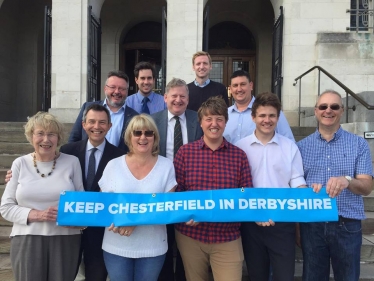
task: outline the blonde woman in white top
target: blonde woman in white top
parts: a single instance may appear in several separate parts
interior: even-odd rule
[[[158,155],[159,145],[159,134],[153,120],[149,115],[141,114],[132,118],[125,132],[125,142],[129,149],[129,154],[111,160],[107,165],[99,182],[102,192],[129,193],[162,193],[174,191],[176,183],[173,163],[168,159]],[[167,234],[165,225],[151,225],[119,227],[112,225],[105,232],[103,241],[104,259],[108,272],[111,281],[156,281],[163,265],[167,248]]]

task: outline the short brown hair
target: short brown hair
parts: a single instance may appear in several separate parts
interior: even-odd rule
[[[152,149],[152,154],[153,156],[158,155],[159,151],[159,142],[160,138],[158,130],[156,125],[154,121],[150,115],[146,114],[141,114],[133,117],[129,123],[125,132],[124,139],[125,144],[128,146],[129,150],[128,155],[130,155],[134,153],[131,141],[131,139],[134,130],[150,130],[154,131],[154,143]]]
[[[185,81],[181,79],[177,78],[172,78],[172,80],[170,80],[166,86],[165,92],[168,93],[172,88],[179,87],[185,87],[187,94],[189,94],[189,90],[187,85]]]
[[[114,71],[110,71],[107,76],[106,85],[109,78],[114,76],[118,78],[124,79],[127,83],[129,83],[129,79],[127,75],[122,71],[118,70],[112,70]]]
[[[252,106],[252,110],[251,114],[254,118],[256,115],[256,113],[259,106],[270,106],[274,107],[277,111],[277,116],[279,117],[281,109],[281,104],[278,97],[274,94],[269,92],[266,92],[259,94],[256,98]]]
[[[134,68],[134,76],[137,78],[139,78],[139,74],[140,70],[151,70],[152,74],[152,78],[155,79],[156,75],[156,71],[154,66],[150,63],[148,62],[144,62],[144,61],[136,64]]]
[[[199,122],[201,123],[203,116],[206,116],[210,114],[215,115],[219,115],[224,116],[226,122],[227,124],[228,118],[228,108],[226,103],[221,96],[213,96],[215,97],[210,97],[209,99],[202,103],[202,104],[198,110],[198,114]]]
[[[62,123],[53,115],[47,112],[44,112],[40,111],[31,117],[25,125],[24,127],[25,131],[25,135],[28,141],[33,145],[32,138],[34,131],[37,126],[41,127],[44,130],[52,133],[56,133],[58,137],[58,141],[57,146],[61,146],[61,142],[64,138],[64,127]]]
[[[199,51],[194,54],[193,53],[192,62],[193,66],[194,64],[195,57],[196,58],[200,56],[207,56],[209,60],[209,63],[212,64],[212,60],[211,57],[208,52],[203,51]]]

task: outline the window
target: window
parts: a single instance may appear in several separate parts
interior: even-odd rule
[[[363,32],[373,32],[373,16],[374,12],[373,7],[373,0],[351,0],[351,8],[346,11],[350,13],[350,27],[347,28],[348,31]]]

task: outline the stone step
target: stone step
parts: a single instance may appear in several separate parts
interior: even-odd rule
[[[21,156],[21,154],[0,154],[0,168],[10,168],[12,164],[15,159]]]
[[[374,212],[374,191],[372,191],[370,195],[366,196],[363,197],[364,201],[365,209],[365,211],[370,212]]]
[[[362,230],[363,234],[373,235],[374,233],[374,212],[366,212],[365,211],[366,219],[362,221]]]
[[[315,126],[311,127],[291,127],[291,129],[293,133],[295,140],[298,141],[315,132],[316,128]]]
[[[0,142],[4,142],[19,143],[24,143],[27,141],[24,132],[24,130],[20,130],[10,131],[8,130],[4,133],[0,134]]]
[[[4,142],[0,142],[0,155],[3,154],[19,154],[23,155],[31,152],[34,151],[33,145],[32,147],[30,143],[23,142],[25,143],[18,143]]]

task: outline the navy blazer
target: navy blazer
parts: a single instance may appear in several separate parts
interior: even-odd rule
[[[98,185],[98,181],[101,179],[104,169],[109,161],[120,156],[124,155],[124,151],[120,149],[106,141],[105,147],[99,164],[96,172],[92,188],[92,191],[100,191],[100,187]],[[88,139],[87,139],[76,142],[68,143],[64,145],[60,148],[60,152],[67,154],[76,156],[79,159],[82,171],[82,177],[85,190],[86,190],[86,177],[85,170],[86,148]]]
[[[84,103],[75,122],[69,137],[68,141],[69,143],[79,141],[88,138],[87,134],[83,128],[82,123],[83,113],[86,108],[87,107],[91,104],[96,103],[103,105],[104,101],[102,100],[100,101],[92,102],[88,102]],[[128,153],[128,149],[124,142],[124,133],[126,129],[129,122],[133,116],[138,115],[138,112],[127,106],[125,108],[125,112],[124,121],[121,132],[122,132],[121,135],[118,147],[124,151],[124,153]]]
[[[151,115],[156,123],[160,136],[160,144],[159,155],[166,157],[166,147],[167,137],[168,115],[168,109],[155,113]],[[187,129],[188,143],[190,143],[199,139],[200,139],[203,134],[201,127],[198,121],[198,117],[197,112],[188,109],[185,111],[186,119],[186,125]]]

